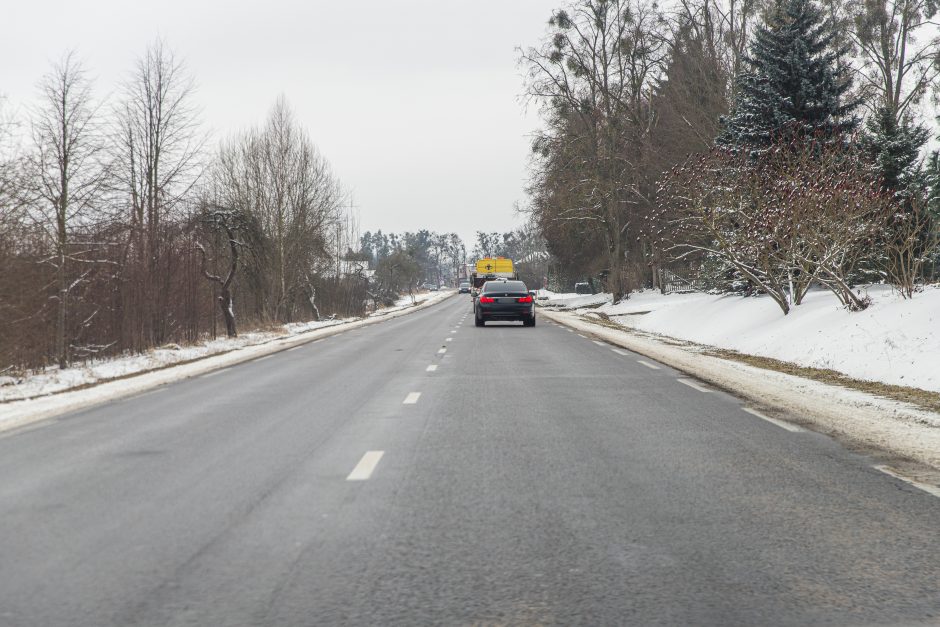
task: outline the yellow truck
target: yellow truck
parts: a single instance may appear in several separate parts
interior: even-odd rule
[[[470,280],[471,284],[471,296],[475,299],[485,281],[499,278],[512,279],[517,279],[512,260],[504,257],[488,257],[480,259],[476,262],[475,270],[471,274]]]

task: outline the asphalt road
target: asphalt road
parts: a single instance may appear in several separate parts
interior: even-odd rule
[[[681,382],[682,374],[553,325],[474,327],[468,297],[459,296],[421,312],[0,436],[0,626],[207,625],[718,625],[913,624],[940,622],[940,499],[876,471],[869,460],[816,433],[788,431],[746,412],[735,397]]]

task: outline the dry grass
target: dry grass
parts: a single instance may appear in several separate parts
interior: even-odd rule
[[[855,379],[834,370],[806,367],[771,358],[745,354],[730,350],[712,348],[703,349],[703,354],[741,362],[757,367],[815,380],[911,404],[933,412],[940,412],[940,393],[933,392],[916,388]]]

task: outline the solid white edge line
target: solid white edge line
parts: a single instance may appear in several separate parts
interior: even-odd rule
[[[253,363],[256,363],[267,360],[273,357],[275,355],[271,354],[252,360]]]
[[[402,404],[416,404],[421,396],[421,392],[412,392],[408,394]]]
[[[805,431],[800,427],[790,423],[769,417],[758,411],[748,407],[741,407],[742,410],[769,423],[777,426],[791,432],[800,432]]]
[[[638,363],[650,369],[656,370],[661,369],[659,368],[661,367],[651,363],[644,360],[637,360],[637,364]]]
[[[432,372],[436,371],[438,366],[433,364],[428,366],[427,365],[426,371],[428,372]]]
[[[303,345],[299,345],[289,349],[288,348],[286,352],[292,352],[300,349],[304,347]]]
[[[932,485],[926,484],[905,476],[889,466],[883,465],[876,465],[872,467],[883,473],[908,484],[916,488],[934,496],[940,498],[940,488]]]
[[[694,381],[688,379],[678,378],[677,381],[692,388],[704,393],[710,393],[713,391],[699,384]]]
[[[629,356],[629,354],[621,350],[614,348],[610,349],[615,353],[622,356]]]
[[[384,451],[367,451],[352,471],[347,477],[346,481],[364,481],[370,478],[380,460],[384,456]]]
[[[595,340],[591,340],[594,341],[592,342],[599,346],[605,346],[607,345],[603,342]]]

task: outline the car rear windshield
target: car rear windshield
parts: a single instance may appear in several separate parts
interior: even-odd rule
[[[521,281],[497,281],[495,282],[491,281],[484,284],[483,291],[487,293],[493,292],[516,293],[527,293],[526,285]]]

